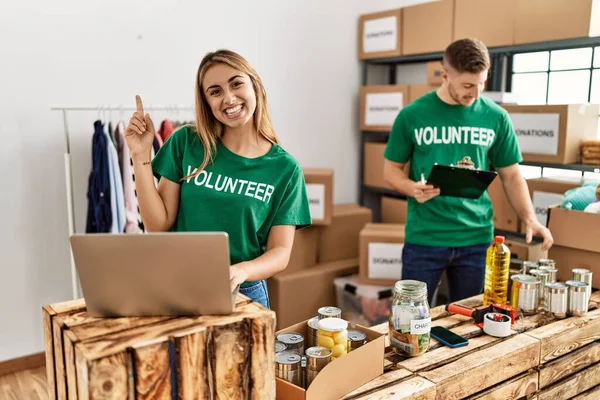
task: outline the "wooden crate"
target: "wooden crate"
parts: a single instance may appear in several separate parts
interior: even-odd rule
[[[600,399],[600,290],[592,294],[588,313],[581,317],[571,317],[559,320],[541,312],[518,320],[513,326],[511,335],[506,338],[497,338],[486,335],[467,317],[447,313],[442,305],[431,310],[433,325],[445,327],[460,335],[469,338],[469,346],[451,349],[432,339],[429,351],[422,356],[407,358],[396,355],[386,342],[385,370],[384,374],[344,397],[344,399],[462,399],[561,399],[571,398],[582,399]],[[478,296],[462,302],[471,307],[481,305],[482,297]],[[389,326],[385,323],[372,328],[387,335]]]
[[[87,315],[84,300],[80,300],[44,306],[43,313],[46,348],[46,364],[50,399],[96,399],[103,398],[143,399],[166,398],[190,399],[205,398],[275,398],[274,353],[275,313],[239,294],[235,312],[227,316],[175,317],[95,318]]]

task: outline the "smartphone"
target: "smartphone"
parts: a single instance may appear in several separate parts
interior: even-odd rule
[[[451,348],[455,348],[464,346],[468,345],[468,340],[462,336],[458,335],[447,329],[439,326],[435,326],[431,328],[431,337],[437,340],[441,343]]]

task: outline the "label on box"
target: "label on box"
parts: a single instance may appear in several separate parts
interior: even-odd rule
[[[562,194],[544,192],[538,191],[533,191],[533,204],[536,216],[538,222],[544,226],[547,226],[547,221],[548,207],[558,204],[562,203],[564,200],[564,195]]]
[[[425,334],[429,333],[431,329],[431,318],[425,318],[427,319],[415,320],[411,320],[410,323],[410,334],[416,335]]]
[[[371,279],[393,279],[397,280],[401,279],[402,273],[402,251],[405,243],[369,243],[368,248],[368,277]]]
[[[560,114],[518,113],[509,113],[517,136],[517,138],[520,148],[523,153],[541,154],[548,155],[558,155],[559,126]]]
[[[392,126],[398,114],[403,106],[403,92],[393,92],[391,93],[370,93],[366,95],[365,124],[369,126]]]
[[[312,220],[321,220],[325,218],[325,185],[321,184],[306,184],[306,189],[309,202],[309,207]]]
[[[392,51],[396,50],[397,46],[398,33],[397,30],[397,16],[390,16],[383,18],[368,20],[364,22],[363,37],[363,51],[367,53],[387,51]]]

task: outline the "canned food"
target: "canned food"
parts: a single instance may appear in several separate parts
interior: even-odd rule
[[[357,330],[348,330],[348,352],[352,352],[351,351],[356,349],[367,343],[367,335],[363,331]]]
[[[319,346],[315,346],[307,349],[306,352],[307,365],[306,374],[306,387],[307,389],[318,374],[325,366],[331,362],[332,358],[332,350]]]
[[[540,280],[534,276],[521,274],[512,276],[511,299],[511,306],[516,310],[526,315],[536,314],[539,302],[539,296],[538,291],[540,286]]]
[[[539,301],[539,305],[544,307],[545,303],[545,297],[546,293],[544,288],[545,288],[546,283],[548,283],[549,273],[546,271],[538,269],[535,269],[530,271],[530,275],[537,277],[540,281],[538,291]]]
[[[566,284],[558,282],[550,282],[546,284],[547,300],[546,311],[550,312],[557,318],[565,318],[567,313],[568,305],[568,287]]]
[[[275,341],[275,354],[283,352],[287,350],[287,345],[286,347],[285,343],[279,341]]]
[[[318,317],[315,317],[310,319],[307,323],[307,333],[308,335],[306,339],[306,346],[307,348],[317,346],[317,340],[318,324],[319,320]]]
[[[348,326],[348,322],[339,318],[326,318],[319,321],[318,338],[318,346],[332,350],[332,361],[346,354],[348,349],[348,334],[347,330]]]
[[[322,307],[318,309],[318,319],[331,318],[341,318],[342,311],[339,307],[325,306],[327,307]]]
[[[544,271],[548,273],[548,282],[546,283],[556,282],[557,280],[557,275],[558,271],[559,270],[554,267],[548,266],[541,266],[537,269]]]
[[[568,298],[568,311],[570,315],[577,316],[581,316],[588,312],[589,300],[587,294],[587,290],[589,286],[587,283],[579,281],[570,280],[566,282],[569,291]]]
[[[542,266],[546,266],[550,267],[555,268],[556,264],[554,260],[552,259],[540,259],[538,263],[540,267]]]
[[[522,264],[521,274],[529,274],[529,271],[533,270],[538,268],[538,263],[533,261],[524,261]]]
[[[276,355],[276,376],[293,384],[300,387],[302,386],[302,375],[301,362],[302,358],[299,354],[290,352],[284,352]]]
[[[572,270],[573,276],[572,280],[584,282],[588,284],[588,301],[591,295],[592,283],[592,273],[590,270],[586,269],[574,269]]]
[[[296,352],[297,354],[302,355],[304,354],[304,337],[302,334],[295,332],[288,333],[282,333],[277,336],[276,340],[281,342],[286,345],[286,351]]]

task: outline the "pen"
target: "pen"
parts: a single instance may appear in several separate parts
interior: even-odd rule
[[[421,182],[424,186],[426,183],[424,175],[424,170],[422,167],[421,172]]]

